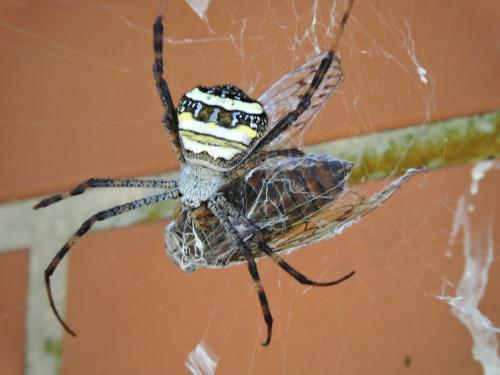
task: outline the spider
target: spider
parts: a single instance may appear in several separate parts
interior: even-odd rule
[[[162,121],[181,166],[178,180],[152,180],[91,178],[65,193],[57,194],[42,200],[34,208],[42,208],[69,197],[84,193],[87,189],[102,187],[129,187],[162,188],[164,192],[101,211],[87,219],[55,256],[45,271],[45,281],[50,305],[58,320],[69,334],[77,336],[63,319],[55,306],[50,285],[50,277],[69,250],[96,223],[137,208],[180,197],[180,208],[175,219],[166,227],[165,238],[167,253],[178,266],[189,273],[201,267],[218,268],[245,261],[256,290],[267,328],[267,336],[262,345],[267,346],[271,341],[273,321],[267,297],[261,282],[255,259],[266,255],[300,283],[315,286],[332,286],[353,277],[354,271],[336,280],[325,282],[312,281],[287,263],[278,253],[292,250],[335,235],[387,200],[416,170],[410,170],[401,178],[370,198],[365,198],[348,188],[346,182],[353,163],[324,155],[304,154],[300,149],[283,147],[289,139],[303,130],[342,81],[342,73],[336,49],[355,0],[349,0],[330,49],[308,61],[280,79],[256,101],[235,86],[227,84],[210,87],[198,86],[182,96],[178,108],[174,106],[167,82],[163,76],[163,27],[161,11],[153,26],[154,63],[153,74],[158,92],[165,111]]]

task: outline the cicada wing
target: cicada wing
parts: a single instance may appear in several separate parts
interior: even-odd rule
[[[422,169],[410,169],[402,176],[389,184],[383,189],[370,197],[366,197],[360,194],[351,188],[347,188],[341,199],[324,206],[312,215],[311,215],[302,223],[286,233],[276,236],[270,240],[270,244],[277,252],[289,251],[321,241],[337,235],[357,222],[376,208],[384,203],[392,196],[414,175],[422,171]]]
[[[225,192],[226,198],[262,230],[266,239],[271,246],[282,238],[288,238],[288,233],[294,233],[295,229],[337,200],[341,198],[346,187],[346,181],[353,163],[326,155],[308,154],[302,157],[292,157],[269,161],[254,168]],[[258,257],[264,255],[254,243],[252,249],[254,256]],[[245,238],[252,238],[251,232],[243,230],[240,234]]]
[[[268,162],[249,171],[245,177],[237,181],[224,192],[227,199],[249,219],[261,228],[268,243],[275,252],[288,252],[334,236],[355,223],[395,194],[408,179],[421,170],[412,169],[377,193],[369,197],[365,197],[347,186],[346,181],[351,169],[352,163],[325,155],[308,154],[303,157],[284,158],[278,161]],[[245,260],[241,253],[230,236],[205,205],[194,210],[184,209],[167,228],[165,236],[168,252],[176,264],[186,271],[193,271],[199,267],[218,268],[235,264]],[[259,250],[251,231],[245,223],[234,216],[234,223],[241,237],[249,241],[254,257],[266,256]]]
[[[263,106],[268,116],[269,130],[283,117],[289,112],[296,108],[301,98],[307,90],[322,60],[327,56],[328,52],[323,52],[303,64],[284,76],[267,90],[258,100]],[[323,80],[311,99],[311,103],[308,109],[300,115],[293,125],[281,134],[270,143],[269,148],[278,148],[299,146],[302,139],[302,134],[331,95],[335,92],[342,80],[343,75],[341,69],[339,57],[335,54],[331,65],[325,75]]]

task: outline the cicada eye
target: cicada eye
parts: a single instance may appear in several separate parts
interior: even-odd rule
[[[246,156],[254,144],[262,135],[267,125],[267,116],[261,104],[248,96],[240,89],[231,85],[221,85],[212,87],[199,86],[187,93],[181,98],[178,108],[179,133],[184,150],[184,155],[187,161],[197,164],[203,164],[210,168],[221,170],[229,169],[234,166]]]

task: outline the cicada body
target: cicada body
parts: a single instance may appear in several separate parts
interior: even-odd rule
[[[404,183],[422,169],[411,169],[377,193],[368,197],[357,192],[346,183],[352,167],[351,162],[324,155],[308,154],[303,157],[284,158],[278,161],[262,164],[246,173],[244,177],[236,181],[224,191],[225,197],[234,205],[240,207],[248,219],[257,224],[264,234],[266,241],[275,253],[289,252],[332,237],[342,232],[388,199],[401,188]],[[229,235],[209,209],[204,204],[194,210],[182,205],[174,220],[167,227],[165,233],[166,252],[183,271],[191,272],[201,267],[212,268],[220,268],[236,264],[245,260]],[[266,255],[257,246],[248,227],[241,225],[238,229],[240,236],[250,243],[253,256],[258,258]]]
[[[324,155],[306,155],[302,157],[292,157],[260,165],[246,173],[244,177],[237,180],[224,191],[224,196],[234,205],[241,208],[248,219],[257,224],[264,234],[266,240],[275,251],[285,251],[290,249],[286,246],[277,246],[296,229],[322,212],[343,194],[352,163]],[[200,267],[224,267],[244,260],[234,243],[223,229],[220,223],[204,204],[195,210],[183,206],[176,218],[167,228],[165,235],[167,252],[178,266],[187,271],[193,271]],[[239,229],[241,237],[250,240],[248,228],[243,227]],[[260,257],[264,255],[256,246],[252,246],[253,257]],[[303,247],[310,242],[305,241]]]

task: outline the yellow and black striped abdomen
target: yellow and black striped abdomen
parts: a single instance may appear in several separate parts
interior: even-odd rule
[[[267,125],[267,116],[260,103],[250,98],[242,91],[234,86],[226,85],[211,87],[196,87],[182,97],[178,107],[179,133],[183,148],[185,159],[189,162],[202,165],[219,170],[227,170],[238,164],[244,158],[255,143],[262,135]]]

